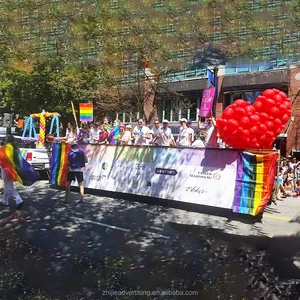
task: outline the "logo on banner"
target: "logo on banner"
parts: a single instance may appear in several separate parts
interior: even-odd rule
[[[207,192],[202,188],[195,186],[187,186],[189,187],[185,187],[186,192],[190,192],[199,194],[203,194]]]
[[[156,174],[165,175],[167,175],[174,176],[178,174],[177,170],[173,169],[172,169],[156,168],[155,171]]]
[[[102,164],[102,169],[104,170],[108,170],[109,168],[109,164],[105,162]]]
[[[101,175],[99,176],[93,175],[89,178],[92,180],[96,181],[100,181],[104,179],[105,177],[106,179],[106,175]]]
[[[152,182],[148,181],[147,184],[148,187],[158,187],[163,188],[167,186],[163,183],[159,182]]]
[[[212,179],[219,180],[221,179],[221,175],[218,173],[214,173],[212,177],[214,178]]]

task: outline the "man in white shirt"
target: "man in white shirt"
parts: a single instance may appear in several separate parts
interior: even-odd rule
[[[151,138],[150,129],[144,125],[144,121],[141,119],[138,120],[138,125],[133,129],[133,133],[135,140],[135,145],[144,146],[145,146],[149,145]]]
[[[190,147],[192,144],[192,134],[190,129],[187,125],[187,119],[183,118],[180,121],[181,126],[180,129],[179,135],[177,141],[177,145],[180,147]]]
[[[161,126],[160,127],[160,123],[158,119],[155,119],[154,121],[154,125],[151,130],[150,133],[152,137],[152,141],[151,139],[150,144],[154,144],[155,146],[156,137],[157,133]]]
[[[193,128],[192,127],[192,122],[193,121],[189,120],[187,122],[187,127],[188,127],[191,134],[191,138],[192,144],[195,140],[195,132]]]
[[[98,144],[99,134],[100,132],[98,124],[94,124],[91,126],[90,133],[90,143],[93,144]]]
[[[163,126],[158,129],[156,135],[154,142],[153,140],[154,144],[155,144],[159,146],[174,146],[175,144],[174,138],[171,130],[168,126],[169,122],[168,120],[163,120]]]

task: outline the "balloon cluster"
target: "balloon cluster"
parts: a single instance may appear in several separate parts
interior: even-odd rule
[[[281,132],[290,118],[291,114],[291,104],[285,93],[275,89],[267,89],[258,97],[253,105],[248,101],[240,100],[235,101],[223,111],[222,115],[217,121],[217,125],[220,137],[226,144],[234,148],[245,149],[243,148],[262,149],[273,149],[272,145],[276,138]]]

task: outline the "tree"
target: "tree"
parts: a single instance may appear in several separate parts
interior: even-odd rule
[[[298,1],[262,1],[252,4],[243,0],[227,1],[195,1],[173,0],[166,1],[144,0],[95,1],[87,0],[68,1],[64,0],[55,1],[37,0],[24,1],[18,0],[3,0],[0,5],[0,20],[1,24],[0,41],[1,101],[2,105],[26,112],[43,108],[60,110],[65,113],[70,113],[70,102],[92,101],[99,110],[98,115],[117,109],[121,112],[133,107],[141,111],[144,103],[149,103],[145,89],[146,76],[141,64],[146,58],[150,63],[150,69],[159,81],[150,98],[155,95],[152,109],[148,107],[146,118],[153,114],[160,99],[161,86],[170,79],[175,72],[197,68],[204,68],[211,64],[225,63],[229,60],[249,58],[253,60],[267,59],[280,54],[284,56],[293,57],[299,49],[299,42],[296,37],[300,18]],[[172,90],[163,91],[177,97]]]

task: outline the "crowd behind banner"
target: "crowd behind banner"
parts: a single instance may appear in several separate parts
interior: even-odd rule
[[[192,126],[192,122],[184,118],[179,121],[180,125],[178,136],[174,137],[168,120],[164,120],[161,122],[156,118],[151,126],[146,126],[144,120],[140,119],[134,124],[122,124],[119,120],[115,120],[111,126],[108,118],[104,118],[102,123],[90,123],[84,122],[80,124],[80,128],[76,128],[75,124],[68,123],[66,131],[61,140],[70,143],[75,140],[79,144],[101,144],[124,145],[153,146],[179,147],[210,148],[214,148],[218,147],[222,148],[226,147],[218,137],[217,130],[215,126],[215,119],[212,117],[206,119],[204,122],[198,121],[198,128],[195,130]]]
[[[296,197],[300,198],[300,161],[296,161],[298,160],[289,156],[288,158],[280,158],[278,171],[276,183],[276,200],[282,200],[287,197]]]

